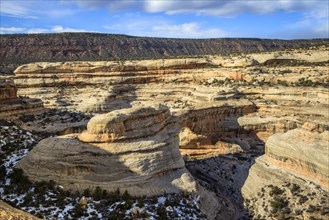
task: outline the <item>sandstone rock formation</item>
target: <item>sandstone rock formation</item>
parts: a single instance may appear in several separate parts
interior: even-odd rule
[[[305,123],[301,128],[297,128],[284,133],[277,133],[269,137],[266,143],[266,154],[256,159],[256,161],[249,171],[248,177],[242,189],[243,195],[251,209],[256,214],[268,218],[270,213],[267,213],[264,200],[267,204],[271,202],[271,207],[276,207],[274,201],[289,201],[289,209],[294,211],[297,216],[301,216],[301,212],[305,219],[312,217],[319,217],[319,219],[326,219],[327,213],[324,208],[318,207],[316,212],[307,210],[307,207],[313,207],[320,204],[326,204],[324,198],[328,195],[329,185],[329,134],[328,130],[322,132],[318,130],[319,127],[313,123]],[[272,187],[282,188],[283,191],[269,191]],[[281,196],[281,200],[277,199]],[[276,213],[277,210],[271,213]]]
[[[4,202],[0,200],[0,219],[13,220],[35,220],[39,219],[27,213],[12,207]]]
[[[17,87],[16,85],[12,80],[8,79],[1,79],[0,77],[0,100],[14,99],[17,98]]]
[[[271,136],[266,143],[266,159],[269,163],[282,168],[282,169],[286,169],[298,176],[308,179],[328,189],[329,189],[329,131],[325,131],[321,133],[315,130],[316,125],[308,123],[302,126],[302,128],[291,130],[286,133],[277,133]]]
[[[0,118],[9,116],[22,114],[34,112],[38,110],[42,110],[43,108],[43,103],[40,99],[36,99],[32,98],[33,99],[25,98],[19,99],[21,98],[17,99],[2,101],[0,105]]]
[[[222,147],[237,145],[246,150],[263,150],[267,138],[276,132],[284,132],[299,127],[305,122],[309,120],[315,121],[323,129],[329,129],[329,121],[324,119],[329,118],[328,109],[329,94],[325,87],[329,81],[328,75],[323,73],[327,71],[328,47],[324,46],[315,49],[273,52],[268,52],[261,54],[249,54],[237,56],[211,56],[204,58],[191,58],[147,60],[129,60],[123,61],[34,63],[21,66],[16,71],[15,80],[20,87],[18,94],[41,98],[44,102],[46,107],[55,108],[63,108],[75,111],[102,113],[133,106],[141,103],[146,106],[156,102],[166,104],[174,114],[180,116],[180,126],[189,128],[194,134],[207,138],[207,142],[197,140],[200,151],[196,151],[195,144],[186,148],[181,144],[183,155],[216,155],[215,151],[223,153]],[[301,64],[294,66],[281,66],[269,67],[260,65],[266,61],[274,58],[299,60]],[[315,65],[320,62],[325,62],[320,65]],[[313,84],[312,90],[308,89]]]
[[[177,122],[177,117],[171,117],[168,107],[161,105],[156,105],[152,107],[135,107],[123,110],[119,110],[96,116],[89,121],[86,131],[78,135],[69,135],[49,138],[41,141],[26,157],[22,159],[19,165],[29,177],[33,181],[47,180],[51,179],[68,189],[76,189],[81,190],[98,186],[109,191],[114,191],[118,188],[122,191],[126,190],[132,195],[138,196],[163,194],[163,192],[196,191],[196,184],[193,178],[186,169],[178,148],[178,136],[179,128]]]
[[[270,185],[280,187],[296,184],[302,188],[295,196],[303,198],[309,193],[321,196],[322,204],[327,193],[326,185],[328,169],[327,153],[329,122],[328,64],[329,57],[327,44],[300,49],[270,52],[255,53],[208,56],[200,58],[184,58],[137,60],[123,60],[94,62],[90,61],[43,63],[30,63],[17,68],[14,78],[19,88],[18,95],[40,98],[45,102],[46,107],[62,109],[66,111],[100,114],[91,119],[85,132],[79,131],[86,121],[82,120],[74,134],[45,139],[19,164],[34,181],[47,180],[51,177],[66,189],[81,189],[99,186],[107,190],[126,189],[133,195],[152,195],[183,190],[200,190],[184,167],[184,163],[178,149],[191,166],[191,172],[200,184],[214,191],[222,205],[221,213],[226,217],[246,217],[241,190],[244,183],[243,192],[246,202],[250,200],[259,209],[255,213],[257,218],[270,219],[269,205],[274,198],[264,195],[270,193]],[[33,122],[26,120],[34,126],[27,126],[28,130],[42,122],[45,130],[61,127],[72,120],[59,112],[53,113],[62,123],[51,125],[47,122],[48,113]],[[317,203],[317,199],[309,199],[302,208],[303,219],[309,219],[308,207]],[[65,48],[61,51],[54,51],[55,57],[74,57],[75,52]],[[199,200],[209,208],[210,216],[214,217],[217,209],[210,205],[213,200]],[[300,198],[289,197],[293,193],[287,189],[284,195],[291,198],[290,207],[298,205]],[[85,52],[74,58],[88,57],[89,50]],[[265,151],[266,155],[259,157],[250,170],[255,158]],[[206,158],[202,160],[189,160],[190,157]],[[169,108],[154,103],[163,103]],[[290,218],[297,219],[298,214]],[[67,129],[70,133],[75,129]]]
[[[5,117],[12,115],[22,114],[27,113],[33,111],[39,110],[43,107],[43,103],[40,99],[32,98],[33,99],[27,98],[23,98],[17,97],[17,86],[12,79],[0,78],[0,118]]]
[[[268,169],[278,167],[295,175],[316,183],[329,190],[329,134],[328,130],[321,132],[315,129],[317,126],[313,123],[306,123],[300,128],[294,129],[284,133],[277,133],[269,137],[266,143],[266,148],[265,155],[257,159],[255,164],[251,169],[249,181],[254,182],[256,178],[264,178],[264,181],[260,181],[260,183],[267,182],[265,175],[266,172],[254,172],[254,170],[259,168],[262,164],[267,164]],[[261,186],[258,184],[249,184],[247,181],[245,188],[248,193],[258,191],[255,189]]]

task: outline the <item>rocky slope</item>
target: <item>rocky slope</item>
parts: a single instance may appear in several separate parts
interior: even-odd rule
[[[20,210],[14,208],[0,200],[0,217],[1,219],[12,220],[35,220],[40,219],[31,215]]]
[[[66,188],[77,190],[81,190],[98,186],[109,191],[114,191],[118,188],[123,191],[127,190],[131,195],[142,196],[158,195],[164,192],[172,193],[182,191],[196,191],[196,185],[192,177],[185,168],[184,163],[178,148],[178,133],[177,118],[171,117],[169,109],[164,106],[159,105],[154,107],[133,108],[125,110],[114,111],[110,113],[96,116],[89,121],[86,131],[77,136],[71,135],[48,138],[42,141],[20,162],[19,167],[23,169],[30,179],[36,181],[52,179]]]
[[[134,58],[142,59],[149,58],[159,58],[177,56],[191,56],[215,54],[224,54],[242,52],[253,52],[268,51],[292,48],[296,48],[327,43],[326,39],[306,40],[274,40],[252,39],[224,39],[176,39],[136,37],[123,35],[100,34],[94,33],[62,33],[58,34],[23,34],[1,35],[0,48],[0,55],[1,65],[6,64],[20,64],[39,61],[65,61],[82,60],[86,61],[97,60],[129,59]]]

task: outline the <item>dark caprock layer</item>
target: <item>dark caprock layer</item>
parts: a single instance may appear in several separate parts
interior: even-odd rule
[[[197,56],[219,54],[226,54],[244,52],[251,52],[270,51],[282,49],[306,47],[314,45],[328,44],[328,39],[296,40],[253,39],[249,38],[236,38],[190,39],[158,38],[140,37],[136,37],[124,35],[89,33],[59,33],[55,34],[6,34],[0,35],[0,66],[11,64],[16,65],[32,62],[48,61],[77,61],[112,60],[137,59],[156,58],[186,56]]]

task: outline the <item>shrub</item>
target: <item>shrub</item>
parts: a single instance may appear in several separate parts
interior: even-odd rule
[[[73,211],[73,216],[75,217],[79,217],[83,216],[84,212],[84,210],[82,206],[78,203],[77,203],[74,208]]]
[[[82,195],[86,197],[89,197],[91,193],[89,188],[88,188],[84,190]]]
[[[288,202],[282,198],[276,198],[272,201],[270,201],[270,204],[273,209],[277,209],[279,210],[285,207],[286,205],[287,207]]]
[[[270,192],[269,193],[270,196],[276,195],[280,195],[285,191],[276,186],[273,186]]]
[[[293,184],[291,190],[292,193],[294,194],[300,191],[300,186],[296,184]]]
[[[103,193],[102,189],[101,188],[97,186],[94,191],[93,196],[93,198],[97,201],[102,199]]]
[[[125,190],[124,194],[122,196],[124,201],[128,201],[132,199],[131,195],[129,194],[127,190]]]
[[[157,213],[158,217],[157,219],[162,220],[167,220],[167,216],[165,207],[163,205],[159,205],[157,209]]]

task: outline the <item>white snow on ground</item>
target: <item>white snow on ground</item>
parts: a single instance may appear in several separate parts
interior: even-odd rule
[[[158,204],[164,204],[166,200],[166,198],[162,196],[160,197],[158,197]]]

